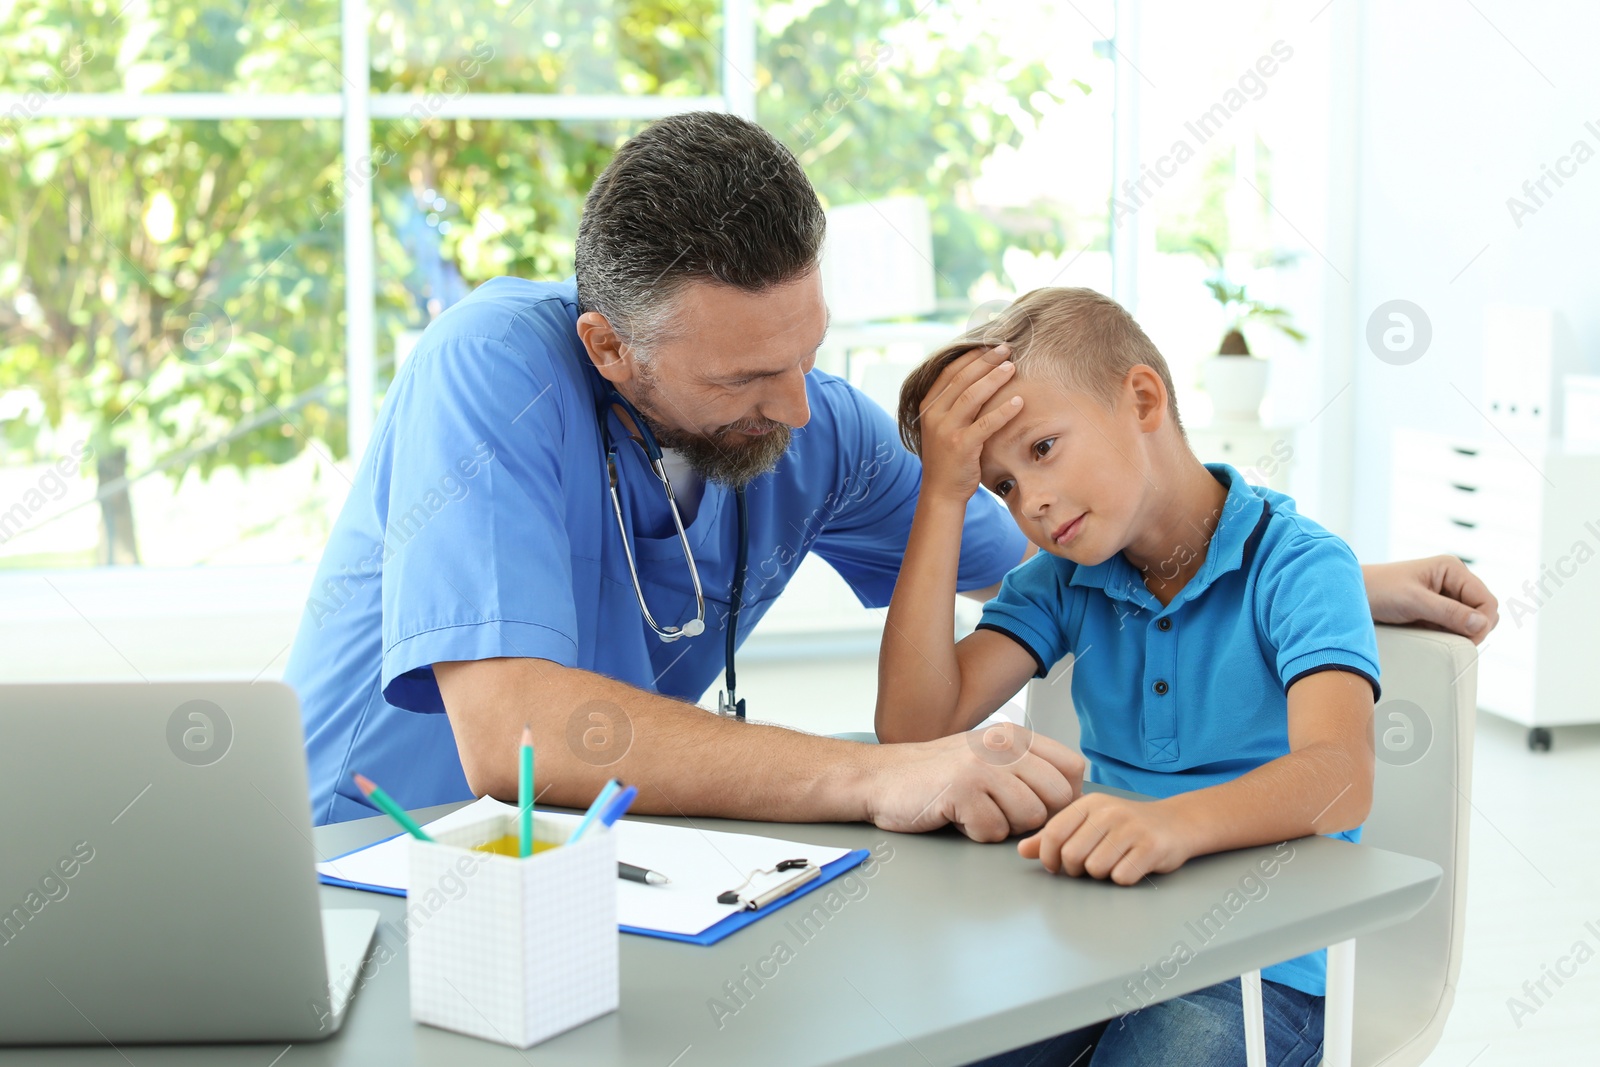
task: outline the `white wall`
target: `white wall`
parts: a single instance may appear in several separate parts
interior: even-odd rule
[[[1363,0],[1352,13],[1358,18],[1356,233],[1352,279],[1355,294],[1351,339],[1355,347],[1354,546],[1363,560],[1386,558],[1391,429],[1400,425],[1464,434],[1490,432],[1480,414],[1483,308],[1487,302],[1551,305],[1561,311],[1590,370],[1600,366],[1600,62],[1600,6],[1586,1],[1519,3],[1503,0]],[[1378,304],[1397,297],[1420,305],[1433,323],[1431,348],[1408,367],[1385,364],[1365,348],[1366,319]],[[1596,153],[1517,227],[1505,201],[1572,150],[1580,139]]]

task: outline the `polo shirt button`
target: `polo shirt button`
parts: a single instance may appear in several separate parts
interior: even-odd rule
[[[1158,621],[1159,630],[1166,631],[1170,630],[1172,625],[1170,618],[1163,618]]]
[[[1168,691],[1168,683],[1163,680],[1159,680],[1155,682],[1153,687],[1156,694],[1161,695],[1165,695]]]

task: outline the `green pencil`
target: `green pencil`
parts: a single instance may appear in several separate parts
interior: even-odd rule
[[[357,773],[352,776],[356,783],[365,796],[415,838],[425,841],[433,840],[398,804],[371,780],[362,774]]]
[[[520,857],[525,858],[532,854],[533,836],[534,772],[534,755],[531,725],[525,724],[521,739],[519,779]]]

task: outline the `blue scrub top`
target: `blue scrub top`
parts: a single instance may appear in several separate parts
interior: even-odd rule
[[[1200,569],[1166,607],[1148,590],[1140,573],[1120,552],[1095,567],[1040,553],[1012,572],[985,608],[980,627],[1005,633],[1034,656],[1040,677],[1070,652],[1077,653],[1070,686],[1092,780],[1154,797],[1167,797],[1227,782],[1289,753],[1287,693],[1297,680],[1326,669],[1350,672],[1368,680],[1379,699],[1379,667],[1374,627],[1359,563],[1343,540],[1296,512],[1291,498],[1249,483],[1228,464],[1206,465],[1228,492]],[[1321,950],[1263,969],[1262,976],[1314,995],[1324,995],[1324,954]],[[1361,828],[1329,835],[1358,842]]]
[[[733,492],[709,482],[687,533],[704,588],[707,630],[698,637],[663,643],[642,621],[610,500],[597,412],[598,378],[576,333],[576,285],[500,278],[486,283],[431,324],[389,388],[372,438],[317,572],[285,675],[300,697],[307,744],[313,819],[319,825],[375,814],[351,781],[353,771],[368,774],[406,808],[471,798],[431,664],[505,656],[538,658],[598,673],[668,696],[696,702],[723,671],[726,618],[737,538]],[[760,621],[809,551],[827,560],[868,607],[889,603],[920,486],[920,462],[901,446],[893,419],[874,402],[837,377],[815,370],[806,377],[811,416],[777,466],[747,487],[750,550],[738,639]],[[692,584],[661,486],[636,445],[614,430],[624,505],[645,596],[658,623],[674,626],[695,616]],[[958,578],[961,590],[994,585],[1022,557],[1026,540],[996,501],[980,492],[968,507]]]

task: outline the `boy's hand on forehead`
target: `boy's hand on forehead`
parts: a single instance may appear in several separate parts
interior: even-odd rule
[[[980,481],[979,457],[984,443],[1021,411],[1022,402],[1020,396],[982,415],[983,407],[1014,378],[1015,368],[1008,345],[976,348],[957,358],[940,374],[920,409],[921,456],[923,467],[923,495],[947,498],[965,503],[977,491]]]

